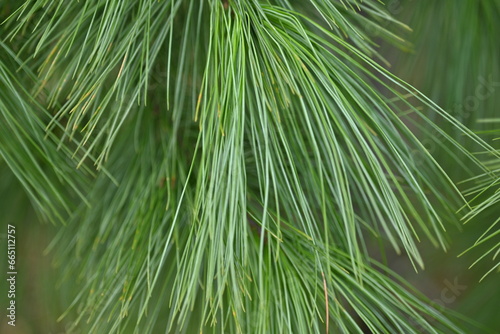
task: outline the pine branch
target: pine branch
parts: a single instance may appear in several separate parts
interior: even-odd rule
[[[467,203],[460,190],[408,126],[412,122],[428,133],[429,139],[447,146],[447,159],[458,159],[491,177],[491,173],[468,148],[438,124],[445,123],[468,142],[498,158],[498,153],[477,135],[408,84],[391,74],[373,59],[384,60],[377,50],[373,32],[402,49],[408,45],[388,27],[407,28],[389,15],[377,1],[253,1],[110,1],[96,0],[83,2],[27,1],[10,14],[3,27],[8,32],[0,64],[0,80],[7,88],[1,99],[0,153],[48,221],[68,221],[50,247],[60,251],[59,263],[66,279],[74,279],[82,289],[64,317],[76,310],[72,330],[80,328],[93,333],[154,332],[306,333],[327,331],[345,333],[463,333],[458,323],[429,305],[428,300],[411,289],[390,270],[372,260],[366,246],[369,239],[383,239],[398,252],[405,252],[415,269],[425,267],[417,245],[423,237],[446,249],[445,226],[457,221],[456,210]],[[8,68],[7,59],[21,69],[18,80]]]

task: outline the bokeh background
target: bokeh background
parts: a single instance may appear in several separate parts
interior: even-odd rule
[[[500,44],[497,39],[500,34],[500,12],[499,1],[482,0],[429,1],[425,0],[387,0],[386,4],[389,12],[412,29],[408,31],[394,24],[395,31],[406,39],[405,48],[399,49],[380,42],[381,53],[389,62],[391,71],[421,91],[463,123],[476,131],[496,148],[500,148],[499,141],[493,140],[499,136],[500,100]],[[67,324],[75,316],[71,312],[63,319],[56,321],[71,303],[79,290],[71,280],[63,280],[54,259],[56,251],[46,252],[56,232],[58,227],[42,222],[34,211],[28,197],[14,175],[0,158],[0,250],[6,255],[6,224],[16,225],[18,274],[17,287],[17,326],[13,331],[3,319],[0,323],[0,333],[36,334],[41,333],[66,333]],[[421,249],[427,268],[417,274],[406,258],[395,254],[388,248],[383,252],[377,243],[372,245],[373,256],[384,262],[432,300],[436,305],[453,309],[476,322],[484,329],[484,333],[499,333],[500,321],[498,308],[500,299],[500,274],[495,272],[480,280],[492,265],[491,256],[469,269],[470,265],[481,255],[482,248],[473,249],[459,257],[500,215],[500,208],[497,204],[464,225],[460,221],[456,228],[448,230],[450,249],[446,253],[433,247],[430,243],[422,242]],[[456,182],[467,180],[470,176],[455,168],[457,161],[441,161],[444,168]],[[425,133],[417,133],[439,161],[440,150],[447,150],[437,143],[425,142]],[[0,305],[7,305],[6,286],[4,276],[6,270],[2,269],[0,288]],[[459,184],[462,189],[473,187],[474,183],[470,181]],[[2,255],[0,259],[0,268],[6,268],[6,256]],[[0,21],[4,20],[8,9],[2,8]],[[478,158],[486,159],[478,151]]]

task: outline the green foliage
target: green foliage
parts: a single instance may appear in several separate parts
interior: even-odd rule
[[[428,3],[413,2],[408,0],[400,3],[398,11],[402,20],[407,21],[414,31],[415,51],[411,56],[394,59],[394,67],[403,77],[410,79],[415,86],[424,88],[424,93],[441,106],[457,119],[491,142],[499,150],[498,139],[499,130],[498,107],[500,100],[500,84],[499,73],[500,46],[495,39],[495,32],[500,31],[500,0],[463,0],[459,6],[450,1],[443,1]],[[474,243],[475,248],[484,247],[482,252],[477,252],[479,260],[493,256],[492,271],[500,266],[497,259],[500,245],[498,236],[499,210],[500,194],[498,188],[500,181],[498,174],[500,166],[498,158],[493,158],[484,152],[478,154],[491,171],[497,174],[496,178],[478,176],[455,168],[457,163],[464,164],[458,159],[450,160],[445,153],[450,150],[449,145],[443,145],[439,137],[426,136],[424,144],[436,157],[445,157],[437,161],[456,179],[461,181],[470,177],[465,193],[474,209],[463,217],[463,221],[478,224],[484,222],[486,227],[480,225],[484,233]],[[459,133],[444,123],[439,125],[453,133],[453,137],[470,149],[472,149]],[[447,36],[460,36],[460,38],[447,38]],[[437,53],[443,56],[436,57]]]
[[[394,19],[378,1],[254,1],[131,1],[94,0],[81,2],[37,1],[4,4],[0,66],[0,156],[24,187],[43,219],[64,225],[50,247],[59,254],[56,264],[65,279],[78,283],[78,295],[60,319],[70,318],[72,331],[99,333],[137,332],[292,333],[328,332],[341,333],[464,333],[457,316],[443,313],[383,264],[374,261],[368,246],[373,240],[407,255],[415,270],[425,267],[417,243],[426,238],[436,247],[447,248],[446,228],[453,228],[461,217],[456,211],[469,206],[461,189],[445,170],[445,161],[463,161],[462,173],[482,173],[483,185],[495,183],[495,170],[479,161],[474,149],[497,161],[499,153],[471,130],[383,66],[387,62],[377,48],[377,36],[396,47],[406,49],[409,45],[389,28],[409,29]],[[436,158],[417,137],[418,131],[444,148]],[[461,215],[467,219],[498,202],[498,191],[490,200]],[[477,244],[499,235],[491,227]]]

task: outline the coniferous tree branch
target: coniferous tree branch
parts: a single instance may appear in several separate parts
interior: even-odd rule
[[[94,1],[83,2],[27,1],[12,13],[4,25],[14,55],[7,51],[8,57],[20,63],[23,82],[36,81],[32,91],[24,91],[4,65],[1,80],[9,87],[1,113],[7,121],[0,143],[0,152],[48,220],[68,220],[52,246],[64,251],[59,262],[68,278],[75,275],[82,288],[72,306],[78,313],[73,329],[87,322],[89,332],[156,332],[160,327],[170,332],[194,331],[245,333],[322,332],[362,333],[366,328],[375,333],[462,333],[461,328],[433,307],[422,296],[407,291],[406,285],[383,266],[374,263],[366,249],[366,240],[386,238],[394,249],[405,252],[416,269],[425,265],[416,245],[424,237],[446,249],[445,225],[456,220],[455,210],[466,203],[462,193],[406,124],[412,122],[430,127],[429,137],[454,148],[445,154],[454,155],[490,175],[488,169],[467,149],[418,108],[425,105],[431,114],[492,155],[499,155],[479,137],[409,85],[389,73],[370,57],[381,58],[366,26],[378,27],[384,38],[402,48],[406,43],[381,25],[384,19],[393,20],[376,1],[204,1]],[[20,169],[32,151],[38,151],[53,177],[40,168]],[[14,122],[13,109],[26,109],[24,127]],[[51,186],[41,193],[41,178]],[[97,171],[90,174],[90,162],[95,164]],[[36,80],[27,69],[37,69]]]

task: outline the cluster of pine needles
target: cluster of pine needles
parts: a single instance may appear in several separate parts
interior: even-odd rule
[[[500,203],[499,154],[485,138],[388,70],[388,62],[377,48],[381,41],[403,50],[410,46],[399,35],[410,28],[394,19],[383,4],[375,0],[204,0],[100,0],[78,1],[0,1],[0,172],[14,174],[42,220],[57,224],[60,231],[49,248],[55,252],[61,280],[77,283],[79,293],[60,319],[71,318],[70,332],[84,328],[87,333],[464,333],[455,315],[442,312],[391,270],[371,257],[373,241],[406,255],[416,271],[425,267],[418,243],[424,239],[444,250],[448,247],[446,230],[474,218]],[[459,161],[474,186],[464,189],[442,161]],[[473,247],[500,239],[497,218]],[[482,10],[493,15],[492,24],[499,25],[499,1],[480,1]],[[438,157],[422,143],[423,136],[442,148]],[[499,254],[500,244],[493,244],[484,256]]]

